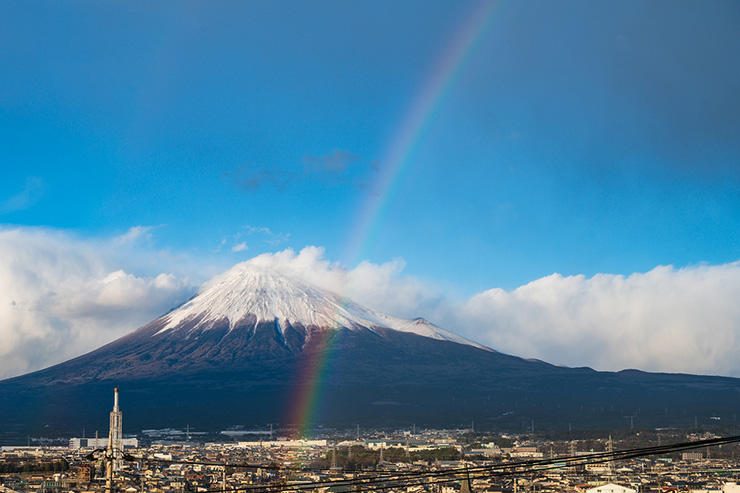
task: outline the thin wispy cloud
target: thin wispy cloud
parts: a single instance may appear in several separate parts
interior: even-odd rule
[[[379,168],[379,162],[363,160],[359,154],[352,153],[346,150],[335,150],[329,154],[318,156],[303,156],[304,165],[303,178],[306,179],[310,178],[317,179],[335,186],[343,185],[351,186],[364,191],[368,188]]]
[[[27,209],[39,201],[45,193],[47,186],[43,179],[33,176],[27,179],[23,189],[16,194],[4,200],[0,201],[0,214],[6,214]]]
[[[245,226],[244,228],[247,234],[264,233],[262,234],[271,235],[275,234],[268,228],[266,227],[261,227]]]
[[[266,186],[270,186],[279,190],[283,188],[295,179],[295,174],[265,167],[259,166],[243,166],[231,172],[225,172],[222,174],[223,178],[237,186],[241,190],[245,192],[254,192]]]
[[[259,241],[273,247],[279,246],[281,244],[287,242],[290,237],[290,233],[275,233],[270,228],[264,227],[245,226],[245,231],[247,235],[253,235],[261,237]]]
[[[322,156],[304,156],[303,163],[307,165],[303,172],[308,173],[320,173],[339,174],[345,172],[350,167],[359,163],[359,155],[350,152],[345,150],[336,150],[329,154]]]
[[[140,225],[132,227],[125,233],[114,238],[113,242],[121,245],[126,244],[132,244],[142,240],[143,239],[151,239],[154,227],[150,226],[142,226]]]
[[[243,242],[233,246],[231,249],[232,252],[239,252],[246,251],[248,248],[246,242]]]
[[[242,228],[231,236],[222,238],[218,245],[213,251],[216,253],[222,252],[224,248],[233,253],[238,253],[248,251],[251,242],[252,246],[262,244],[274,248],[288,241],[290,237],[290,233],[275,233],[270,228],[262,226],[257,227],[247,225]],[[245,240],[247,236],[249,240]]]
[[[272,167],[260,165],[243,165],[235,170],[222,173],[222,177],[235,185],[244,192],[256,192],[266,187],[279,191],[283,191],[294,185],[314,182],[332,186],[351,186],[361,189],[366,188],[380,165],[375,161],[366,161],[359,155],[346,150],[337,149],[325,155],[305,155],[301,160],[301,168],[287,169],[276,166]]]

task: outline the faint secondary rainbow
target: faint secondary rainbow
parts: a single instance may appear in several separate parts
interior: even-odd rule
[[[438,108],[484,33],[503,3],[498,1],[485,1],[476,5],[458,31],[453,42],[438,60],[435,67],[403,119],[395,137],[384,154],[378,176],[372,188],[373,193],[369,194],[361,208],[345,251],[344,260],[352,266],[363,258],[370,239],[374,236],[383,216],[384,210],[387,206],[414,149],[420,140]]]
[[[402,120],[398,131],[384,154],[378,176],[373,187],[374,193],[370,194],[360,209],[354,228],[345,250],[345,259],[352,265],[361,259],[368,242],[377,228],[384,209],[389,202],[404,167],[438,107],[493,18],[502,2],[494,1],[483,1],[476,5],[458,30],[453,42],[437,61],[434,69]],[[316,334],[315,349],[301,369],[299,390],[293,402],[290,422],[297,424],[299,436],[306,436],[309,427],[319,412],[322,388],[327,379],[331,362],[331,355],[334,342],[333,331],[324,331],[323,335]]]

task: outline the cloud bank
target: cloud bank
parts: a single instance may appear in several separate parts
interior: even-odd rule
[[[339,264],[325,259],[323,247],[308,246],[296,254],[291,248],[272,254],[262,254],[248,261],[257,264],[283,270],[323,289],[339,294],[368,307],[379,309],[387,314],[402,317],[416,317],[437,307],[441,300],[435,288],[424,283],[414,277],[401,275],[406,263],[402,259],[397,259],[381,264],[363,262],[350,271]]]
[[[193,290],[186,279],[164,272],[151,276],[134,275],[120,261],[122,249],[131,249],[131,243],[146,232],[146,228],[136,227],[120,237],[104,240],[79,239],[67,234],[48,230],[24,228],[0,230],[0,378],[6,378],[42,368],[88,352],[144,324],[186,298]]]
[[[652,371],[683,372],[740,376],[740,362],[737,358],[740,340],[740,262],[714,266],[701,265],[681,268],[661,265],[646,273],[636,273],[629,276],[601,274],[592,277],[551,275],[510,291],[492,289],[474,296],[462,305],[459,313],[451,315],[451,322],[464,332],[491,346],[510,353],[573,366],[582,365],[611,370],[634,368]]]
[[[298,252],[289,249],[252,258],[248,261],[284,270],[322,288],[343,295],[363,305],[398,317],[424,317],[440,326],[505,353],[571,366],[588,366],[601,370],[638,368],[642,370],[740,376],[740,302],[740,261],[722,265],[660,266],[647,272],[628,275],[599,274],[592,277],[552,274],[510,291],[494,288],[461,300],[446,296],[439,287],[404,273],[405,264],[401,258],[381,264],[364,262],[351,269],[326,259],[323,248],[307,247]],[[159,262],[160,273],[144,275],[119,252],[150,234],[149,228],[137,227],[118,237],[106,240],[87,240],[52,231],[26,228],[0,231],[0,379],[45,367],[89,351],[154,319],[194,293],[186,276],[170,273],[156,250],[149,251],[151,265]]]
[[[477,294],[464,301],[443,296],[439,289],[403,274],[404,264],[400,259],[380,265],[364,262],[351,271],[326,260],[321,248],[309,247],[297,254],[290,250],[258,256],[250,261],[288,268],[310,282],[349,297],[362,304],[395,316],[408,317],[422,316],[442,327],[503,352],[569,366],[588,366],[601,370],[641,369],[651,371],[678,372],[740,376],[740,302],[740,262],[714,266],[700,265],[685,267],[659,266],[648,272],[629,275],[598,274],[592,277],[553,275],[539,279],[511,291],[495,288]]]

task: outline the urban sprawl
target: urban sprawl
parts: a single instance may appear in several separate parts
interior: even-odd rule
[[[134,436],[123,436],[117,391],[108,436],[71,438],[64,444],[31,436],[25,445],[4,447],[0,450],[0,493],[28,492],[49,493],[140,493],[229,492],[279,493],[288,492],[325,493],[349,493],[375,491],[390,493],[644,493],[740,493],[736,476],[740,468],[740,439],[736,429],[696,430],[622,430],[609,433],[577,432],[510,434],[479,431],[473,428],[452,430],[405,429],[401,430],[342,430],[322,429],[311,432],[311,439],[284,438],[295,434],[295,430],[248,430],[238,427],[212,434],[190,429],[147,429]]]

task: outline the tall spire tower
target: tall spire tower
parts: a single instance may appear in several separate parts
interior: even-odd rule
[[[119,395],[118,388],[115,388],[114,393],[114,404],[112,412],[110,414],[110,424],[108,448],[110,456],[112,459],[112,470],[117,471],[121,469],[123,454],[122,429],[122,414],[119,408]]]

